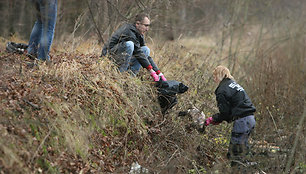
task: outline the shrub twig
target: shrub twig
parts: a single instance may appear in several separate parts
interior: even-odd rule
[[[299,122],[299,124],[297,128],[297,132],[294,142],[290,156],[285,169],[285,173],[288,173],[290,169],[291,164],[294,156],[298,141],[298,139],[300,135],[302,130],[305,117],[306,113],[306,107],[304,107],[303,115],[302,116]]]
[[[52,123],[52,126],[49,130],[47,134],[42,141],[36,150],[30,161],[30,165],[31,163],[32,165],[33,161],[37,155],[39,150],[40,150],[43,145],[48,137],[50,136],[51,132],[52,131],[54,127]],[[55,122],[57,120],[56,118]]]
[[[267,109],[267,110],[272,120],[277,133],[281,140],[281,137],[279,133],[278,128],[275,121],[273,116],[268,108]]]

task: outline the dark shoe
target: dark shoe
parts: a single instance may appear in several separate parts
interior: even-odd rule
[[[27,52],[28,45],[22,43],[8,42],[6,46],[6,51],[11,53],[24,54],[32,60],[38,59],[37,58],[37,54],[31,54]]]
[[[28,53],[29,52],[24,53],[26,54],[26,56],[32,60],[36,60],[37,59],[37,55]]]
[[[26,52],[26,50],[28,46],[28,45],[22,43],[8,42],[6,46],[6,51],[11,53],[24,54],[22,53]]]

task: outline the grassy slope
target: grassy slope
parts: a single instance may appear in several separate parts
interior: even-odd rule
[[[1,41],[0,58],[0,97],[1,101],[0,110],[0,171],[4,173],[34,173],[42,171],[46,173],[80,173],[126,173],[131,163],[137,161],[151,170],[156,172],[169,173],[192,173],[210,170],[228,170],[225,157],[231,124],[224,124],[214,127],[209,127],[206,135],[200,135],[194,130],[188,128],[190,120],[177,118],[178,111],[186,109],[193,105],[204,111],[208,117],[216,111],[213,93],[215,86],[210,78],[212,68],[218,64],[227,62],[226,55],[222,55],[207,38],[199,38],[173,42],[158,42],[150,45],[152,53],[166,76],[169,80],[178,80],[191,87],[188,92],[179,96],[179,104],[174,107],[169,114],[162,116],[156,98],[155,89],[147,73],[142,70],[139,77],[132,77],[125,73],[119,74],[113,64],[106,59],[101,60],[94,52],[85,54],[81,53],[88,46],[82,45],[77,48],[75,52],[67,52],[55,44],[52,59],[54,64],[46,65],[41,62],[37,68],[27,68],[26,64],[29,60],[25,56],[5,53],[4,48],[5,40]],[[258,55],[255,64],[238,60],[236,78],[244,84],[259,109],[258,118],[259,127],[254,138],[257,141],[269,140],[273,143],[272,137],[276,137],[274,131],[268,132],[263,130],[274,126],[265,107],[269,105],[271,113],[276,119],[281,111],[271,108],[278,103],[263,103],[265,97],[260,90],[273,90],[264,84],[256,83],[264,78],[256,76],[261,73],[249,70],[255,65],[265,75],[265,66],[273,68],[273,66],[264,61],[266,57]],[[270,172],[284,170],[277,164],[286,165],[286,156],[278,155],[269,159],[279,162],[273,167],[265,161],[266,157],[257,156],[258,160],[264,161],[261,168]],[[284,130],[282,142],[289,139],[292,134]],[[254,150],[264,153],[270,153],[258,145]],[[277,125],[280,130],[287,127],[278,120]],[[298,110],[295,114],[300,114],[301,106],[297,105]],[[297,80],[302,79],[304,75],[296,76]],[[302,157],[298,156],[296,161],[303,161]],[[242,59],[246,57],[242,54],[237,54]],[[292,68],[292,73],[289,77],[296,74]],[[289,91],[295,97],[295,91]],[[288,144],[284,144],[284,149],[288,148]],[[304,165],[298,162],[294,166]],[[250,77],[243,75],[250,72]]]

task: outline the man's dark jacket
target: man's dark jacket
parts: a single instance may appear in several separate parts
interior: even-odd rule
[[[106,56],[107,52],[113,53],[115,54],[118,48],[118,46],[124,46],[124,43],[128,41],[132,41],[134,44],[134,49],[133,56],[138,60],[142,67],[146,68],[150,65],[152,66],[155,71],[159,70],[158,68],[151,57],[149,56],[146,58],[144,54],[143,52],[142,54],[141,47],[146,45],[145,44],[145,43],[143,35],[139,33],[139,32],[136,28],[135,24],[125,24],[122,26],[117,30],[115,32],[111,37],[108,42],[103,48],[102,51],[102,56]]]
[[[238,84],[233,80],[228,78],[224,78],[220,83],[215,92],[217,103],[219,110],[220,113],[213,115],[213,121],[217,123],[224,121],[230,122],[235,120],[239,118],[245,117],[251,115],[253,115],[256,110],[250,99],[244,89]]]

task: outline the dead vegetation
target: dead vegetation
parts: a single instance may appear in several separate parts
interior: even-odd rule
[[[208,128],[205,134],[200,134],[189,126],[193,120],[177,117],[178,112],[195,106],[209,116],[217,111],[213,93],[215,86],[210,78],[210,70],[221,61],[211,47],[206,49],[198,48],[190,49],[187,40],[162,44],[152,44],[155,57],[169,79],[179,80],[188,85],[190,90],[178,97],[179,103],[166,115],[162,115],[157,101],[155,87],[144,71],[137,77],[132,77],[127,73],[120,74],[107,58],[101,59],[95,54],[67,53],[53,52],[52,65],[41,62],[34,69],[27,66],[28,58],[22,55],[11,54],[4,51],[4,41],[1,47],[1,106],[0,129],[1,133],[0,164],[1,173],[126,173],[131,163],[137,161],[154,173],[206,173],[212,171],[230,171],[225,155],[227,150],[231,124],[226,124]],[[285,44],[266,54],[261,54],[266,48],[258,49],[251,62],[241,60],[236,78],[242,82],[253,100],[258,110],[256,115],[257,125],[252,142],[254,153],[252,159],[259,162],[258,168],[250,169],[250,172],[261,171],[272,173],[289,170],[296,174],[305,170],[304,156],[303,149],[305,147],[303,122],[301,122],[303,108],[305,103],[305,94],[301,93],[304,87],[302,81],[306,78],[303,72],[305,51],[299,39],[299,48]],[[198,49],[205,54],[197,53]],[[295,146],[294,141],[299,142]],[[294,55],[285,54],[290,52]]]
[[[26,42],[15,37],[0,39],[0,173],[128,173],[132,162],[137,162],[154,173],[186,173],[190,174],[215,173],[227,173],[231,171],[226,156],[230,132],[232,125],[225,123],[207,128],[205,134],[200,134],[190,126],[193,120],[186,117],[178,117],[178,113],[194,106],[204,112],[206,116],[210,116],[216,112],[214,90],[216,86],[211,78],[211,70],[217,65],[222,64],[229,67],[237,81],[245,88],[257,109],[255,117],[257,122],[255,132],[252,136],[251,143],[253,152],[249,160],[259,162],[256,167],[248,168],[248,173],[306,173],[305,156],[305,98],[305,61],[305,13],[303,0],[296,0],[292,5],[301,4],[297,10],[290,10],[289,6],[283,6],[287,1],[275,1],[267,6],[266,1],[209,1],[186,1],[176,6],[194,10],[208,2],[207,10],[221,12],[217,19],[212,20],[214,12],[198,20],[207,11],[188,11],[188,18],[174,15],[164,20],[162,16],[170,16],[170,11],[164,10],[163,15],[151,17],[156,21],[163,21],[152,28],[156,30],[156,36],[148,37],[147,41],[152,55],[168,80],[178,80],[189,86],[189,91],[177,97],[179,102],[167,115],[162,115],[157,101],[156,90],[147,73],[143,69],[138,77],[133,77],[126,73],[119,73],[114,65],[106,58],[99,58],[101,48],[96,37],[85,38],[83,34],[92,29],[83,26],[92,20],[85,21],[86,9],[75,23],[75,32],[65,40],[66,33],[57,36],[51,50],[51,65],[40,62],[31,69],[28,65],[29,59],[23,55],[11,54],[4,51],[6,41]],[[174,41],[165,41],[161,35],[172,32],[161,26],[174,19],[181,21],[173,25]],[[164,1],[165,5],[156,1],[145,1],[153,9],[162,6],[169,8],[175,1]],[[104,37],[110,33],[109,23],[104,21],[101,30],[105,30]],[[125,4],[131,1],[118,1],[118,9],[125,9]],[[92,5],[97,2],[99,8],[111,1],[92,1]],[[118,18],[110,24],[114,29],[122,19]],[[179,27],[183,23],[195,23],[190,31],[186,25]],[[67,30],[68,23],[64,23],[57,32]],[[285,14],[273,6],[281,6]],[[199,30],[206,27],[210,28],[204,32]],[[108,6],[114,11],[117,6]],[[109,14],[111,18],[119,14]],[[72,2],[61,1],[70,5]],[[94,17],[99,17],[99,10]],[[142,1],[132,1],[137,4]]]

